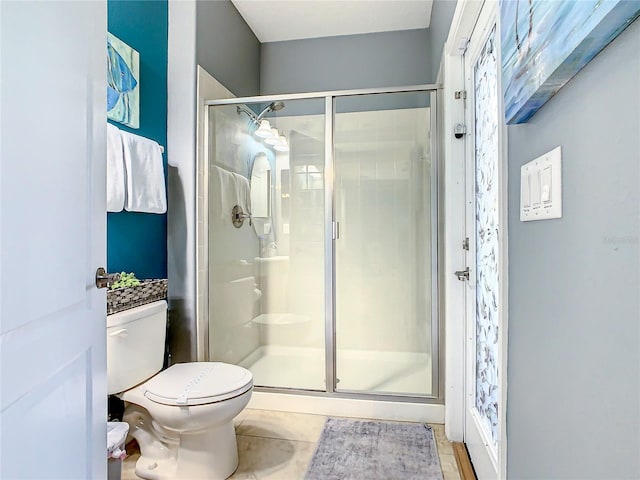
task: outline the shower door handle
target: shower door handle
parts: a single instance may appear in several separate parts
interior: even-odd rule
[[[467,267],[463,270],[461,270],[454,272],[459,281],[469,281],[469,277],[470,273],[469,267]]]

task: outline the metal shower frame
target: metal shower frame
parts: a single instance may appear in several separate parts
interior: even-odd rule
[[[443,291],[439,287],[441,280],[442,238],[443,230],[441,226],[442,211],[440,174],[442,167],[440,122],[441,114],[440,108],[442,88],[438,83],[398,87],[359,89],[243,97],[204,101],[208,111],[211,107],[241,105],[282,101],[324,99],[325,105],[325,156],[324,219],[325,237],[324,241],[325,259],[325,377],[326,391],[279,387],[256,387],[256,391],[275,393],[289,393],[323,397],[439,404],[444,404],[444,352],[441,347],[444,343],[440,305],[444,305]],[[336,346],[335,273],[336,245],[334,199],[334,132],[335,100],[342,97],[415,92],[429,92],[430,96],[431,157],[432,161],[431,178],[431,312],[431,361],[432,377],[431,394],[423,396],[340,390],[336,389],[337,350]],[[208,317],[202,332],[206,339],[204,357],[209,360],[208,342],[209,334]]]

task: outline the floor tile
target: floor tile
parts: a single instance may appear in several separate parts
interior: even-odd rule
[[[125,458],[122,464],[121,475],[121,480],[139,480],[139,477],[135,473],[135,466],[138,459],[140,455],[138,451],[134,453]]]
[[[313,455],[326,420],[326,416],[246,409],[234,419],[236,429],[239,458],[239,467],[230,479],[237,480],[302,480]],[[446,438],[443,425],[430,423],[437,444],[444,480],[460,480],[454,454],[451,444]],[[122,480],[139,480],[135,473],[135,464],[140,455],[135,442],[128,445],[129,457],[122,462]]]
[[[457,462],[454,455],[442,454],[444,455],[440,455],[440,460],[441,466],[443,473],[453,473],[458,474]]]
[[[247,415],[251,410],[249,409],[243,409],[234,419],[234,427],[237,429],[242,422],[246,417]]]
[[[429,424],[432,428],[436,442],[439,454],[441,455],[445,454],[450,455],[454,455],[453,447],[446,437],[444,430],[444,425],[438,424]]]
[[[250,410],[236,431],[238,435],[242,435],[300,441],[311,442],[317,442],[323,429],[327,417],[319,415],[311,415],[295,413],[257,410]]]
[[[455,471],[447,470],[448,471],[443,471],[443,474],[444,480],[460,480],[460,476],[458,472],[459,471]]]
[[[238,435],[239,466],[236,473],[230,478],[234,480],[255,478],[257,480],[288,480],[303,479],[309,463],[315,450],[315,443],[271,438]]]

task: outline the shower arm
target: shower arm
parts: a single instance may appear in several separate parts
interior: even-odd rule
[[[237,105],[237,113],[239,114],[243,112],[248,115],[255,124],[259,125],[263,117],[268,113],[274,111],[278,111],[284,108],[284,102],[278,101],[270,104],[266,107],[257,115],[254,112],[244,105]]]
[[[259,124],[259,120],[258,118],[253,111],[252,111],[247,107],[243,105],[238,105],[237,108],[237,113],[239,114],[243,112],[243,113],[247,114],[250,118],[255,124]]]

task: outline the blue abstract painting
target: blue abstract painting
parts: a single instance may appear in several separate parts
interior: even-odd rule
[[[569,0],[561,1],[539,0],[500,0],[503,91],[506,123],[511,124],[525,123],[565,84],[609,43],[640,15],[640,0]]]
[[[108,32],[107,45],[107,118],[133,128],[139,128],[139,53],[113,35]]]

